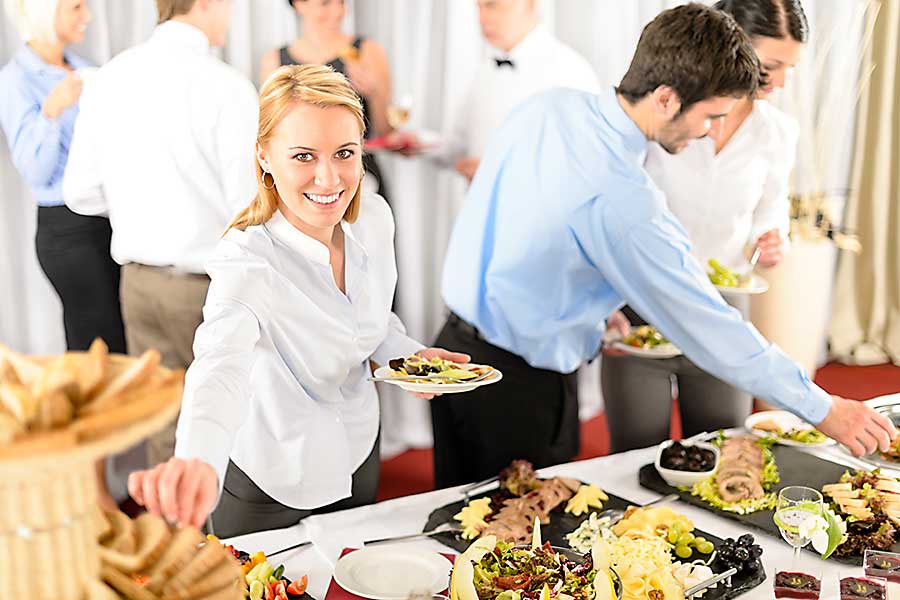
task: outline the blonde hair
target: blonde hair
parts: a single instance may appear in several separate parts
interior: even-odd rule
[[[282,66],[271,74],[260,91],[259,123],[257,141],[263,147],[271,140],[278,125],[298,102],[322,108],[341,107],[351,111],[359,123],[361,134],[365,132],[365,119],[360,99],[345,77],[328,67],[318,65]],[[267,189],[264,178],[266,174],[257,160],[256,169],[258,188],[257,194],[248,207],[242,210],[229,225],[226,232],[232,228],[242,229],[267,222],[277,209],[280,197],[274,186]],[[350,223],[354,223],[359,216],[362,186],[358,183],[356,192],[342,218]]]
[[[35,41],[45,43],[55,43],[58,39],[56,33],[56,14],[58,6],[58,0],[5,0],[5,8],[8,16],[15,26],[23,41]]]
[[[163,23],[171,19],[176,16],[183,15],[189,13],[197,0],[157,0],[157,6],[159,17],[158,23]]]

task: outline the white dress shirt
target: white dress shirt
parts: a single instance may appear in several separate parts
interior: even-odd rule
[[[655,142],[649,146],[645,167],[658,187],[665,193],[669,207],[687,231],[692,244],[692,252],[705,267],[709,258],[714,258],[729,268],[739,268],[747,264],[746,247],[767,231],[778,228],[786,241],[789,227],[789,177],[794,165],[799,129],[796,120],[780,111],[764,100],[757,100],[749,115],[717,156],[714,141],[709,138],[694,141],[678,155],[670,155]]]
[[[378,364],[422,350],[423,345],[408,337],[391,307],[397,275],[393,245],[394,220],[386,203],[379,195],[364,196],[357,223],[341,222],[345,237],[345,295],[335,285],[327,247],[296,229],[278,211],[267,224],[227,232],[207,266],[212,281],[204,308],[204,321],[194,337],[194,361],[187,373],[182,411],[178,423],[175,455],[182,458],[199,458],[214,466],[222,486],[229,458],[264,491],[282,504],[300,509],[317,508],[351,495],[351,475],[364,461],[374,446],[379,426],[379,404],[374,383],[368,381],[370,359]]]
[[[63,184],[64,201],[73,211],[87,215],[109,215],[112,227],[111,256],[120,264],[133,262],[156,266],[172,266],[183,272],[201,273],[228,223],[238,211],[247,206],[255,193],[254,147],[258,123],[258,101],[255,89],[247,79],[211,54],[207,36],[197,28],[171,20],[157,27],[149,41],[117,55],[85,84]]]
[[[542,26],[538,26],[507,54],[492,48],[487,57],[478,68],[461,105],[457,109],[445,150],[435,157],[446,165],[464,156],[481,157],[492,135],[516,106],[533,95],[557,87],[568,87],[595,93],[600,93],[600,84],[595,72],[587,60],[570,47],[561,42]],[[513,65],[498,66],[495,59],[508,59]]]

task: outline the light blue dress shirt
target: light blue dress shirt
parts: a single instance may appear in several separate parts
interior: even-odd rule
[[[448,308],[476,327],[490,343],[523,357],[531,366],[568,373],[597,354],[608,315],[627,302],[704,370],[756,396],[794,412],[814,425],[826,417],[831,405],[830,396],[811,381],[804,370],[766,340],[737,311],[725,303],[691,253],[687,233],[666,206],[665,198],[642,167],[648,142],[610,89],[599,96],[561,88],[530,99],[514,110],[489,144],[453,230],[443,270],[442,293]]]
[[[4,131],[14,164],[32,191],[39,206],[63,206],[62,181],[78,109],[77,105],[67,109],[55,120],[48,119],[40,109],[49,94],[67,75],[67,70],[47,63],[28,46],[24,44],[0,72],[0,126]],[[69,65],[74,69],[90,66],[88,62],[66,50],[65,57]]]

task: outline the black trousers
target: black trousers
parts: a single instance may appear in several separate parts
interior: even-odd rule
[[[285,528],[296,524],[311,514],[324,514],[375,503],[380,475],[380,433],[369,455],[352,475],[351,496],[326,506],[311,510],[301,510],[283,505],[260,489],[240,468],[230,461],[227,468],[223,490],[219,503],[210,517],[211,533],[221,538],[228,538],[264,530]]]
[[[36,247],[39,264],[60,298],[62,305],[67,348],[71,350],[86,350],[95,337],[101,337],[107,344],[111,352],[125,353],[126,347],[119,297],[120,267],[110,257],[111,226],[107,218],[78,215],[64,206],[38,208]]]
[[[503,373],[503,379],[498,383],[481,387],[468,393],[438,396],[430,402],[434,439],[434,460],[436,489],[476,481],[496,475],[514,459],[527,459],[537,468],[570,461],[577,455],[580,446],[576,376],[532,367],[523,358],[486,342],[468,325],[451,315],[436,340],[436,346],[469,354],[474,362],[493,365]]]

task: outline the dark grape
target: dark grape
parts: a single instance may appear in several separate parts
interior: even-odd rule
[[[727,538],[721,543],[721,547],[733,547],[735,544],[735,540],[731,538]]]
[[[752,559],[758,559],[763,553],[763,549],[758,545],[754,545],[750,547],[750,555]]]
[[[738,544],[744,546],[749,546],[754,544],[755,540],[752,534],[744,534],[738,538]]]
[[[734,557],[737,561],[744,562],[750,560],[750,552],[748,548],[744,546],[739,546],[734,549]]]
[[[730,547],[725,547],[723,544],[719,549],[717,554],[719,558],[723,560],[727,560],[733,557],[733,549]]]
[[[743,571],[748,572],[755,572],[759,571],[762,567],[762,563],[758,559],[754,559],[744,564]]]

